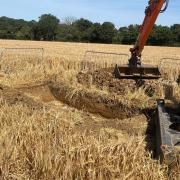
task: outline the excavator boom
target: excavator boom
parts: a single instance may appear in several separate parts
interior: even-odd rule
[[[133,48],[130,49],[131,55],[131,57],[127,65],[120,66],[116,65],[114,72],[115,76],[118,78],[137,78],[141,77],[142,78],[158,78],[160,77],[160,73],[158,67],[156,67],[148,65],[142,65],[141,60],[141,54],[147,41],[153,27],[160,13],[165,11],[168,5],[169,0],[149,0],[148,6],[145,11],[145,17],[142,25],[140,28],[139,34],[136,42]],[[163,8],[164,5],[164,10]]]
[[[139,35],[138,37],[135,45],[134,48],[130,49],[132,56],[136,56],[141,57],[141,54],[147,41],[151,31],[152,30],[155,23],[159,14],[164,11],[165,9],[162,11],[162,8],[165,3],[167,3],[166,4],[165,8],[167,7],[168,3],[168,1],[164,0],[150,0],[149,2],[149,6],[146,8],[145,13],[146,16],[145,17],[142,25],[140,29]]]

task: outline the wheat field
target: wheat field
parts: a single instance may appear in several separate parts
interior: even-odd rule
[[[129,48],[132,46],[93,44],[71,43],[0,40],[0,133],[0,179],[101,179],[121,179],[125,180],[144,179],[151,180],[158,179],[177,179],[180,177],[179,170],[179,166],[170,173],[170,169],[164,164],[160,164],[159,160],[153,158],[153,139],[152,134],[153,130],[147,131],[152,119],[140,113],[130,117],[130,114],[136,113],[136,107],[132,107],[132,102],[136,102],[138,109],[145,109],[157,98],[156,96],[150,97],[145,94],[143,89],[139,89],[134,92],[125,89],[126,95],[112,93],[104,86],[100,89],[92,84],[87,86],[79,83],[76,78],[82,67],[82,62],[85,58],[85,51],[92,51],[129,54]],[[178,85],[175,81],[180,69],[180,62],[176,59],[180,59],[180,49],[168,47],[145,47],[143,55],[143,62],[145,63],[157,65],[161,64],[164,69],[164,76],[173,87],[173,91],[172,96],[179,102],[180,89]],[[127,114],[126,118],[121,118],[121,114],[117,117],[111,117],[108,112],[109,108],[108,104],[104,105],[101,101],[113,101],[118,102]],[[95,69],[105,66],[110,66],[116,64],[118,59],[111,56],[105,57],[104,61],[97,57],[90,60],[96,63]],[[160,88],[160,93],[159,97],[164,97],[163,88]],[[126,61],[126,55],[118,61]],[[88,101],[87,97],[92,98],[92,103]],[[63,98],[58,96],[59,92],[63,94]],[[96,105],[96,98],[100,104]],[[51,93],[55,90],[55,94]],[[88,104],[80,104],[83,102]],[[130,108],[134,108],[133,112]],[[94,108],[98,109],[91,111]]]

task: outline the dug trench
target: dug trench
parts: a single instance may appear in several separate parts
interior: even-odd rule
[[[96,94],[84,92],[85,98],[82,95],[78,96],[70,96],[70,94],[74,93],[74,88],[71,86],[63,83],[55,84],[51,82],[36,85],[32,85],[22,86],[17,88],[13,88],[7,87],[0,85],[0,107],[5,105],[16,107],[20,106],[24,106],[29,108],[29,116],[33,115],[33,111],[39,111],[39,112],[52,110],[58,112],[58,111],[69,114],[71,110],[73,114],[76,113],[76,109],[79,109],[78,113],[82,114],[82,119],[76,120],[74,130],[78,132],[89,134],[93,134],[94,137],[99,137],[102,129],[106,129],[111,135],[111,132],[115,138],[117,133],[122,133],[122,141],[128,140],[129,136],[134,136],[145,135],[147,127],[147,120],[145,115],[140,112],[139,108],[134,107],[134,110],[130,109],[117,100],[114,100],[107,96],[103,96],[100,94]],[[116,113],[117,111],[117,115],[111,116],[111,113]],[[123,112],[121,108],[125,108]],[[113,116],[118,118],[112,118]],[[114,107],[116,107],[114,111]],[[94,109],[93,111],[90,109]]]
[[[147,117],[144,119],[147,123],[146,130],[145,136],[146,134],[146,139],[145,139],[147,143],[146,149],[151,152],[153,152],[153,158],[157,158],[156,149],[156,124],[157,118],[156,103],[156,99],[161,98],[162,96],[165,92],[169,92],[170,89],[172,91],[171,92],[165,95],[170,101],[171,105],[174,109],[179,109],[180,105],[176,95],[175,97],[173,94],[173,87],[172,85],[168,85],[168,87],[164,86],[163,81],[162,79],[156,80],[148,79],[150,80],[123,79],[116,79],[113,74],[113,69],[111,68],[107,68],[103,69],[94,71],[87,71],[81,72],[77,75],[77,79],[79,83],[88,88],[91,88],[91,86],[95,86],[97,89],[102,90],[106,89],[110,94],[114,94],[120,96],[126,96],[130,91],[130,95],[131,93],[135,93],[140,89],[144,90],[141,92],[144,93],[149,99],[150,100],[148,104],[145,108],[141,108],[139,112],[139,114],[143,114]],[[134,99],[136,103],[130,101],[136,106],[134,107],[138,107],[137,104],[139,99]],[[176,129],[180,127],[176,125]],[[138,122],[137,121],[136,126],[138,126]],[[144,102],[139,102],[141,104]]]
[[[155,109],[155,102],[152,100],[148,106],[142,106],[143,102],[142,99],[134,98],[129,101],[125,101],[124,99],[120,99],[115,95],[123,96],[126,91],[125,87],[131,87],[132,92],[138,90],[137,83],[118,80],[110,80],[114,82],[110,82],[106,81],[109,76],[105,76],[104,73],[100,74],[99,75],[96,71],[94,75],[104,81],[106,84],[99,86],[100,90],[95,90],[87,88],[78,88],[68,83],[62,81],[58,81],[52,80],[43,83],[32,85],[28,85],[15,88],[10,88],[1,86],[0,93],[1,99],[5,101],[8,105],[12,105],[17,104],[25,105],[33,109],[43,109],[45,104],[52,102],[60,102],[76,109],[81,110],[86,113],[85,122],[77,125],[75,129],[82,131],[90,130],[98,134],[101,128],[112,128],[117,130],[121,130],[129,135],[146,135],[147,149],[149,151],[155,151],[155,142],[154,125],[153,121]],[[108,83],[110,88],[109,91],[111,93],[101,93],[101,87],[108,86]],[[93,115],[89,115],[92,114],[97,117],[99,116],[105,119],[103,122],[99,122],[93,121]],[[77,75],[77,80],[81,85],[80,80],[87,78],[87,73],[83,78],[81,73]]]
[[[17,104],[21,103],[31,107],[32,106],[40,108],[42,107],[43,103],[47,103],[53,101],[60,101],[68,105],[77,109],[86,111],[94,114],[98,114],[104,117],[109,119],[116,118],[123,119],[130,118],[137,115],[142,114],[142,110],[139,105],[142,102],[134,100],[130,103],[124,102],[120,100],[113,96],[102,94],[96,91],[80,90],[70,85],[63,82],[59,82],[58,84],[51,82],[48,83],[30,86],[23,86],[16,88],[11,88],[3,86],[0,86],[0,93],[1,99],[5,101],[10,105]]]

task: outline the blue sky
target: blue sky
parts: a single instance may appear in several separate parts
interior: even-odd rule
[[[20,18],[27,20],[33,20],[31,19],[37,20],[40,15],[46,13],[50,13],[57,16],[61,20],[68,16],[72,16],[78,18],[83,17],[88,19],[94,22],[99,22],[110,21],[114,23],[118,27],[131,24],[140,24],[144,17],[144,10],[149,0],[0,0],[0,16],[6,16],[19,19]],[[170,0],[169,9],[163,14],[161,14],[157,22],[157,24],[167,25],[171,25],[175,23],[180,23],[180,0]]]

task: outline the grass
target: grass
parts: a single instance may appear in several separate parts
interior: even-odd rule
[[[119,119],[111,119],[110,121],[98,115],[91,114],[85,111],[70,107],[65,104],[56,101],[45,103],[34,97],[34,100],[42,104],[43,109],[35,106],[29,106],[27,101],[20,100],[16,103],[6,101],[3,94],[0,89],[0,179],[101,179],[158,179],[168,179],[168,168],[152,158],[151,152],[146,149],[147,143],[145,139],[146,135],[140,131],[133,132],[129,132],[135,119],[132,118],[123,121]],[[19,41],[11,41],[1,40],[0,47],[17,47],[44,48],[44,57],[43,61],[38,61],[36,56],[28,63],[29,57],[32,58],[31,53],[27,52],[26,61],[11,55],[7,58],[1,59],[1,72],[3,76],[0,80],[1,87],[7,86],[11,88],[19,88],[23,86],[30,86],[45,82],[53,79],[57,82],[64,82],[76,88],[73,92],[69,94],[69,98],[72,98],[87,88],[77,83],[76,79],[76,75],[81,69],[81,61],[84,57],[85,51],[89,50],[104,51],[118,53],[128,53],[130,46],[112,45],[86,44],[47,42]],[[180,57],[179,48],[150,47],[146,47],[144,53],[144,62],[157,65],[163,57],[172,57],[176,58]],[[121,100],[144,99],[149,100],[149,98],[142,93],[142,88],[137,93],[127,93],[125,97],[115,96]],[[96,92],[107,95],[112,95],[105,89],[102,91],[91,85],[88,89],[89,92]],[[176,83],[173,92],[170,96],[178,97],[179,87]],[[146,124],[142,124],[143,129],[147,129],[147,121]],[[126,121],[128,129],[123,128]],[[138,122],[138,128],[141,128],[141,124]],[[104,66],[104,62],[97,65]],[[114,64],[113,60],[108,65]],[[39,57],[38,53],[34,53]]]

